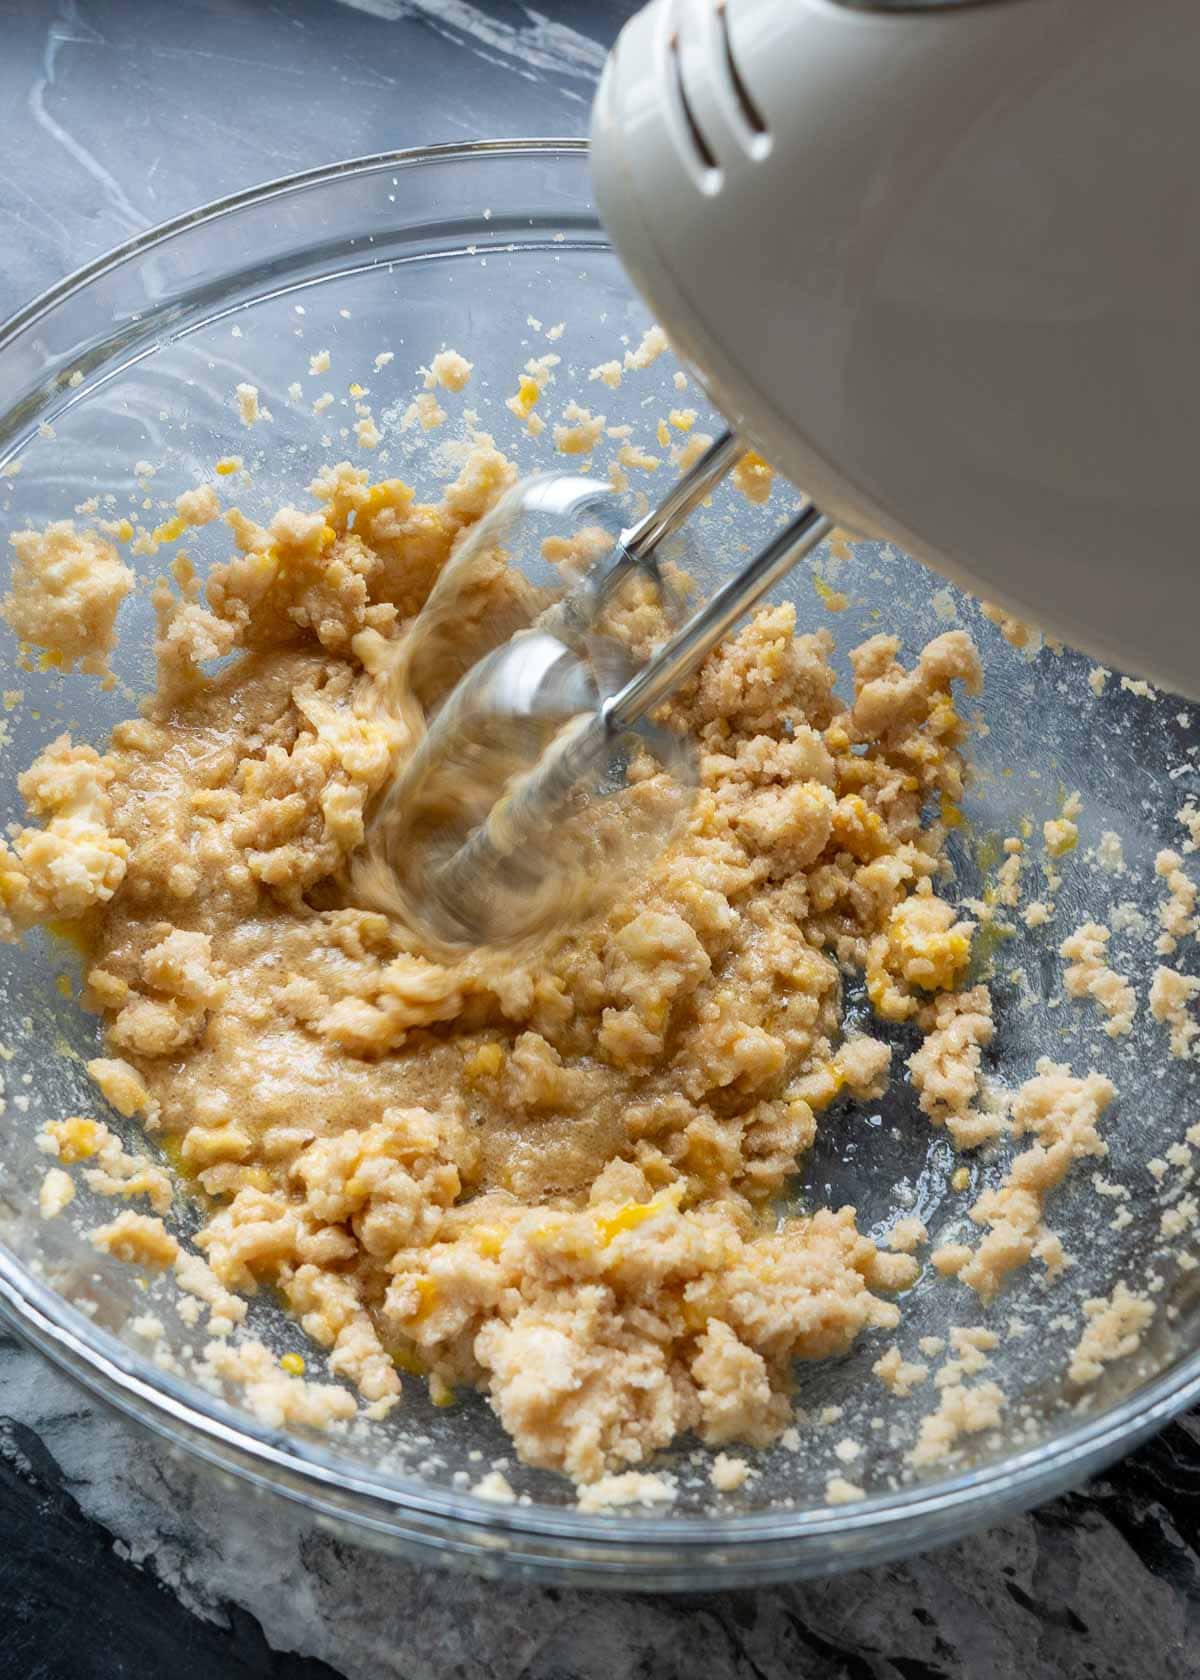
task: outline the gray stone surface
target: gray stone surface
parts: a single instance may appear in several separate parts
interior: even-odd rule
[[[0,1676],[3,1680],[258,1676],[492,1680],[1020,1680],[1186,1680],[1200,1674],[1200,1421],[1187,1418],[1088,1490],[937,1554],[820,1583],[687,1598],[620,1596],[488,1584],[402,1565],[334,1540],[289,1506],[266,1507],[243,1491],[215,1491],[202,1470],[103,1409],[12,1339],[0,1334]],[[0,0],[0,316],[115,242],[214,196],[336,157],[479,135],[582,132],[595,72],[630,5],[626,0],[541,0],[541,9],[500,0],[59,0]]]

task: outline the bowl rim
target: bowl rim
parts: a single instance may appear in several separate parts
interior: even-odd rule
[[[511,159],[524,155],[543,157],[566,155],[582,159],[588,155],[591,143],[583,136],[519,137],[439,143],[359,156],[270,179],[210,201],[161,222],[113,246],[50,285],[0,323],[0,350],[48,311],[96,279],[147,250],[161,246],[179,234],[245,208],[266,203],[312,186],[327,184],[339,178],[445,162],[458,162],[495,157]]]
[[[780,1577],[801,1572],[803,1558],[816,1550],[848,1567],[936,1539],[909,1530],[925,1516],[939,1515],[946,1540],[1007,1511],[1028,1507],[1112,1460],[1200,1398],[1200,1348],[1181,1356],[1137,1392],[1048,1439],[991,1463],[843,1505],[707,1516],[578,1512],[573,1506],[506,1504],[346,1459],[336,1452],[271,1427],[168,1372],[94,1323],[38,1278],[0,1241],[0,1318],[102,1400],[206,1459],[306,1506],[386,1535],[403,1535],[399,1519],[414,1515],[425,1522],[414,1544],[504,1561],[501,1534],[549,1543],[551,1552],[532,1561],[531,1572],[544,1574],[561,1561],[592,1577],[619,1568],[622,1587],[661,1585],[658,1575],[630,1581],[639,1554],[665,1549],[680,1560],[679,1575],[702,1550],[712,1553],[712,1582],[766,1578],[764,1573],[738,1574],[757,1552],[787,1552],[766,1570]],[[581,137],[519,137],[440,144],[365,155],[275,178],[192,209],[136,235],[69,273],[0,324],[0,356],[16,336],[93,281],[181,234],[288,194],[350,178],[440,164],[558,158],[586,161],[590,143]],[[554,1542],[586,1548],[570,1557],[553,1552]],[[852,1544],[876,1539],[869,1557]],[[835,1540],[847,1545],[843,1558],[828,1550]]]

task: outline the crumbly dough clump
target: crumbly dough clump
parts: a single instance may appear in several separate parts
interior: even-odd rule
[[[14,533],[10,539],[14,552],[10,592],[0,605],[0,610],[20,642],[42,650],[47,661],[68,672],[78,667],[112,684],[109,659],[114,643],[116,617],[121,604],[134,585],[134,573],[120,559],[114,547],[93,531],[77,530],[72,520],[52,523],[41,531],[25,530]]]
[[[946,1245],[933,1252],[933,1262],[945,1275],[955,1275],[988,1302],[996,1295],[1010,1274],[1033,1258],[1041,1260],[1052,1276],[1069,1263],[1060,1238],[1044,1223],[1045,1205],[1050,1193],[1061,1184],[1075,1159],[1106,1156],[1108,1147],[1099,1134],[1099,1121],[1116,1093],[1110,1080],[1094,1072],[1078,1078],[1067,1067],[1042,1057],[1035,1076],[1022,1085],[1012,1104],[1013,1135],[1033,1134],[1037,1141],[1015,1158],[1001,1186],[985,1191],[970,1209],[970,1220],[987,1230],[976,1249],[966,1244]]]
[[[983,617],[997,626],[1005,641],[1015,649],[1035,653],[1040,650],[1042,639],[1041,632],[1023,620],[991,602],[980,601],[980,609]]]
[[[1105,1017],[1103,1029],[1110,1037],[1125,1036],[1131,1032],[1137,1005],[1136,993],[1126,979],[1108,966],[1104,959],[1107,946],[1111,937],[1111,929],[1101,924],[1088,922],[1076,929],[1060,946],[1060,955],[1069,965],[1064,972],[1064,986],[1067,996],[1074,999],[1091,998],[1097,1003]]]
[[[922,1010],[919,1020],[926,1035],[920,1048],[909,1059],[908,1066],[923,1110],[935,1124],[945,1126],[959,1149],[973,1148],[993,1139],[1004,1129],[1000,1113],[982,1111],[975,1106],[981,1085],[982,1051],[991,1044],[994,1034],[991,998],[987,986],[976,986],[964,992],[945,992]]]
[[[461,392],[468,382],[474,365],[455,349],[444,349],[435,355],[425,373],[424,384],[428,390],[440,385],[454,392]]]
[[[110,900],[124,879],[129,844],[114,832],[111,790],[114,767],[88,746],[73,746],[65,734],[54,740],[19,778],[18,787],[30,813],[41,824],[17,829],[8,842],[0,841],[0,937],[9,937],[38,923],[56,918],[75,920]]]
[[[1160,964],[1155,970],[1149,995],[1151,1014],[1155,1020],[1168,1026],[1170,1055],[1177,1058],[1185,1058],[1193,1054],[1192,1043],[1200,1029],[1189,1006],[1200,992],[1200,980]]]
[[[349,861],[363,845],[373,799],[417,742],[418,722],[384,702],[388,656],[461,538],[512,482],[514,470],[483,436],[438,503],[343,463],[315,481],[316,511],[284,507],[266,527],[228,511],[234,553],[201,585],[183,568],[157,592],[160,692],[144,714],[118,727],[104,756],[60,738],[21,780],[37,825],[17,832],[0,867],[10,933],[48,916],[89,917],[88,1003],[104,1013],[111,1050],[91,1066],[100,1087],[124,1114],[141,1113],[170,1140],[206,1202],[195,1255],[181,1250],[156,1217],[123,1211],[94,1241],[133,1262],[173,1268],[198,1300],[231,1327],[240,1298],[272,1285],[367,1403],[388,1405],[412,1372],[444,1400],[461,1384],[483,1388],[526,1462],[564,1470],[582,1484],[634,1473],[684,1430],[715,1444],[769,1442],[790,1423],[792,1362],[840,1355],[861,1332],[898,1323],[890,1294],[914,1281],[918,1262],[863,1237],[848,1206],[777,1218],[775,1204],[839,1090],[878,1095],[888,1082],[889,1050],[867,1035],[842,1036],[842,972],[864,971],[878,1012],[929,1034],[918,1077],[929,1116],[975,1142],[989,1134],[972,1107],[991,1020],[980,993],[962,989],[974,929],[935,893],[945,831],[922,816],[962,797],[964,728],[951,685],[980,686],[970,638],[951,630],[904,666],[896,638],[877,635],[854,652],[854,695],[837,695],[828,634],[798,635],[792,606],[768,607],[714,655],[666,709],[664,721],[699,741],[701,789],[683,833],[624,898],[533,952],[444,957],[353,896]],[[344,1418],[346,1390],[288,1388],[252,1353],[216,1350],[212,1371],[242,1377],[275,1417]],[[1056,1141],[1032,1104],[1022,1123],[1047,1141],[1020,1241],[1037,1250],[1041,1196],[1085,1140]],[[664,631],[653,600],[635,592],[621,612],[632,643],[647,645]],[[97,1168],[124,1197],[146,1166],[99,1141]],[[975,1264],[998,1275],[995,1228]],[[489,575],[501,594],[509,576],[498,554]],[[165,1187],[141,1180],[156,1209]]]
[[[1109,1362],[1132,1354],[1140,1345],[1143,1331],[1154,1317],[1154,1303],[1145,1296],[1132,1292],[1124,1282],[1117,1282],[1109,1298],[1090,1299],[1083,1304],[1087,1324],[1072,1354],[1068,1375],[1071,1382],[1082,1385],[1093,1382]]]

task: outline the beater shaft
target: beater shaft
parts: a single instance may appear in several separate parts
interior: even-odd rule
[[[452,905],[465,928],[484,921],[489,882],[514,865],[528,873],[532,862],[527,854],[573,790],[618,739],[661,703],[696,669],[734,624],[831,531],[834,522],[811,504],[737,575],[717,590],[705,605],[615,694],[601,704],[586,722],[561,734],[529,774],[521,778],[494,806],[486,819],[434,873],[430,885],[443,907]]]

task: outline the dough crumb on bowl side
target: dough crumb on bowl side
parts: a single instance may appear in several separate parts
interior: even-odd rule
[[[1176,819],[1187,831],[1188,838],[1183,842],[1183,851],[1190,854],[1200,849],[1200,809],[1194,797],[1189,797],[1176,814]]]
[[[401,419],[401,430],[409,430],[418,424],[423,431],[431,431],[443,425],[448,417],[432,390],[422,390],[406,408]]]
[[[114,546],[91,530],[77,530],[72,520],[53,522],[42,531],[18,530],[9,539],[14,552],[10,592],[0,604],[0,611],[21,645],[42,650],[42,664],[68,672],[77,668],[101,678],[103,687],[111,688],[115,681],[108,663],[115,643],[116,620],[121,605],[134,586],[134,573],[119,557]]]
[[[197,1373],[216,1384],[230,1384],[238,1389],[250,1411],[270,1429],[296,1427],[323,1430],[352,1419],[358,1410],[353,1396],[338,1384],[316,1382],[289,1371],[264,1343],[250,1337],[234,1345],[220,1339],[211,1341],[204,1346]]]
[[[899,1219],[888,1232],[887,1245],[894,1252],[911,1254],[920,1246],[929,1240],[927,1229],[921,1220],[915,1217]]]
[[[918,1014],[918,1021],[926,1037],[907,1063],[922,1109],[936,1126],[945,1126],[959,1149],[976,1148],[1002,1134],[1005,1124],[1003,1112],[991,1112],[976,1106],[982,1083],[982,1054],[995,1037],[990,994],[986,986],[978,985],[965,992],[940,994]]]
[[[1159,964],[1155,970],[1149,995],[1150,1012],[1155,1021],[1165,1024],[1169,1030],[1169,1050],[1172,1057],[1183,1059],[1194,1054],[1192,1046],[1200,1027],[1190,1006],[1200,992],[1200,980]]]
[[[989,1379],[974,1386],[960,1383],[944,1387],[937,1407],[922,1420],[917,1441],[909,1454],[909,1461],[915,1468],[927,1468],[953,1459],[962,1437],[976,1435],[999,1426],[1005,1406],[1005,1397],[1000,1387]]]
[[[648,368],[665,352],[670,348],[667,336],[663,328],[657,324],[653,324],[646,330],[637,346],[624,354],[623,365],[625,371],[642,371]]]
[[[1091,998],[1106,1017],[1102,1029],[1111,1037],[1126,1036],[1131,1032],[1137,1005],[1136,993],[1126,979],[1108,966],[1103,957],[1112,934],[1109,928],[1093,921],[1080,926],[1061,943],[1060,955],[1069,965],[1064,972],[1064,986],[1067,996],[1073,999]]]
[[[677,1488],[673,1481],[663,1474],[634,1471],[625,1471],[607,1475],[581,1489],[576,1507],[581,1511],[592,1512],[636,1505],[655,1506],[673,1503],[677,1496]]]
[[[710,1469],[709,1478],[712,1486],[719,1492],[732,1492],[744,1485],[751,1473],[749,1464],[744,1459],[722,1453],[717,1454]]]
[[[1196,933],[1198,923],[1196,914],[1197,888],[1182,866],[1182,858],[1173,850],[1165,848],[1157,853],[1155,860],[1155,874],[1165,882],[1168,896],[1161,902],[1158,913],[1161,930],[1155,948],[1158,955],[1172,955],[1176,950],[1180,940]]]
[[[555,425],[553,429],[554,446],[560,453],[589,455],[602,440],[605,434],[606,417],[596,413],[572,400],[563,408],[563,422]]]
[[[261,403],[259,389],[251,383],[243,382],[236,385],[234,403],[243,426],[249,428],[261,422],[270,422],[273,418],[271,412]]]
[[[763,505],[769,500],[775,475],[774,470],[762,457],[753,451],[748,451],[739,459],[730,478],[735,488],[753,505]],[[683,429],[690,430],[690,425]]]
[[[470,1490],[475,1496],[498,1503],[515,1503],[516,1495],[510,1483],[501,1471],[493,1469],[483,1476]]]
[[[1010,1126],[1014,1137],[1032,1133],[1038,1141],[1015,1157],[1000,1187],[986,1190],[969,1210],[971,1221],[987,1230],[976,1248],[964,1243],[945,1245],[933,1252],[932,1262],[943,1275],[953,1275],[976,1291],[985,1302],[993,1299],[1011,1273],[1032,1259],[1039,1259],[1053,1277],[1069,1263],[1060,1240],[1044,1222],[1045,1205],[1050,1193],[1060,1185],[1076,1159],[1106,1156],[1107,1146],[1099,1134],[1099,1121],[1116,1094],[1111,1081],[1095,1072],[1077,1078],[1067,1066],[1041,1058],[1035,1076],[1024,1083],[1013,1097]]]
[[[17,781],[27,809],[40,825],[14,829],[8,841],[0,840],[0,937],[12,939],[28,928],[53,919],[76,920],[114,897],[125,877],[129,844],[115,832],[111,787],[116,772],[112,761],[87,746],[73,746],[65,734],[52,741]]]
[[[1109,1362],[1132,1354],[1140,1346],[1142,1333],[1154,1317],[1156,1305],[1144,1295],[1131,1291],[1124,1282],[1118,1282],[1108,1298],[1088,1299],[1082,1307],[1087,1323],[1072,1353],[1067,1376],[1073,1384],[1085,1385],[1095,1381]]]
[[[180,1251],[178,1242],[165,1226],[160,1218],[126,1211],[110,1222],[94,1229],[90,1234],[90,1240],[95,1248],[125,1262],[153,1270],[162,1270],[172,1265]]]
[[[1056,818],[1048,819],[1042,825],[1043,841],[1046,852],[1050,858],[1059,859],[1073,851],[1078,842],[1079,829],[1075,819],[1081,813],[1082,801],[1080,793],[1077,789],[1065,798],[1060,815]]]
[[[904,1359],[898,1346],[894,1344],[874,1363],[873,1372],[895,1397],[902,1399],[906,1398],[929,1377],[929,1367],[923,1363]]]
[[[440,351],[433,357],[429,366],[424,372],[424,383],[426,388],[431,390],[440,386],[457,393],[465,389],[473,369],[473,364],[457,350],[447,348]]]
[[[987,601],[979,601],[982,617],[997,627],[1004,640],[1016,650],[1024,653],[1027,659],[1032,659],[1041,651],[1045,640],[1042,632],[1015,615]]]
[[[210,524],[220,517],[220,505],[215,486],[211,484],[203,484],[182,493],[176,498],[175,505],[177,516],[187,527],[200,527]]]
[[[145,1196],[154,1213],[164,1215],[172,1204],[173,1186],[167,1171],[144,1154],[128,1152],[121,1140],[102,1122],[75,1115],[58,1122],[47,1122],[37,1137],[39,1149],[65,1164],[88,1163],[83,1170],[84,1180],[94,1192],[107,1197]]]
[[[49,1168],[39,1188],[38,1202],[40,1214],[43,1219],[57,1218],[74,1198],[76,1194],[75,1184],[70,1175],[60,1168]]]

